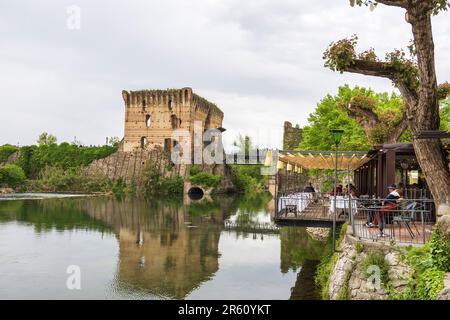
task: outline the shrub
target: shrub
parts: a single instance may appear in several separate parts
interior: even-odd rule
[[[191,183],[206,187],[210,187],[215,188],[220,184],[221,180],[221,176],[214,175],[207,172],[200,172],[195,175],[190,177],[189,179]]]
[[[102,174],[93,174],[87,175],[79,168],[72,168],[65,170],[58,167],[45,167],[42,171],[37,182],[35,188],[44,191],[55,192],[59,191],[80,192],[103,192],[110,191],[112,187],[109,178]]]
[[[264,191],[267,180],[267,176],[261,175],[260,166],[234,165],[231,166],[232,180],[233,184],[239,191],[247,193],[252,193]]]
[[[5,145],[1,146],[0,147],[0,163],[5,162],[12,154],[18,150],[18,148],[12,145],[8,144]]]
[[[388,274],[389,270],[389,266],[385,258],[384,254],[376,252],[370,252],[367,257],[363,260],[361,266],[362,270],[364,270],[366,276],[369,277],[373,275],[370,272],[370,266],[378,266],[380,270],[381,283],[385,286],[383,287],[388,287],[390,283],[390,279]]]
[[[179,195],[183,193],[183,189],[184,183],[183,178],[179,176],[175,176],[175,177],[168,178],[164,178],[162,184],[162,190],[167,194],[175,194]]]
[[[430,251],[433,261],[433,265],[439,270],[446,272],[450,272],[450,234],[445,234],[439,226],[434,230],[430,243]]]
[[[198,168],[195,164],[191,166],[190,171],[190,176],[193,176],[201,172],[199,168]]]
[[[8,164],[0,168],[0,185],[5,185],[14,188],[18,186],[23,183],[26,179],[26,176],[24,170],[20,167],[14,164]]]

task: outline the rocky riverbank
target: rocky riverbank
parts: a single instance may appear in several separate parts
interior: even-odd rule
[[[450,273],[447,273],[443,281],[443,272],[430,265],[426,271],[417,270],[408,257],[412,249],[388,243],[367,241],[357,239],[352,235],[351,228],[347,228],[342,238],[338,250],[330,260],[330,275],[324,291],[329,299],[336,300],[342,299],[359,300],[411,299],[435,299],[450,300]],[[414,250],[423,251],[422,255],[427,255],[425,248],[418,247]],[[429,263],[425,257],[424,263]]]

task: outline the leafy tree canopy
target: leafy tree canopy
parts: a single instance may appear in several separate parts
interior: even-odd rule
[[[319,102],[314,113],[311,114],[308,119],[309,123],[303,130],[303,139],[299,147],[306,150],[331,150],[334,148],[329,130],[333,128],[339,128],[345,130],[340,147],[343,150],[368,150],[373,144],[382,143],[385,137],[390,131],[394,130],[397,122],[401,117],[403,110],[403,102],[401,97],[395,93],[376,93],[372,90],[357,86],[353,88],[346,85],[339,87],[338,94],[334,96],[328,95]],[[365,128],[370,119],[366,116],[365,112],[369,112],[379,120],[379,124]],[[408,133],[405,133],[401,136],[400,141],[408,141]],[[357,104],[358,108],[354,108]]]

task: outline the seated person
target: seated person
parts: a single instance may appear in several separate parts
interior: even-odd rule
[[[397,190],[397,185],[393,184],[387,187],[389,192],[385,198],[382,203],[382,205],[388,207],[382,210],[381,211],[381,215],[380,220],[377,216],[375,211],[369,211],[367,224],[366,222],[365,227],[374,227],[379,226],[382,231],[384,228],[385,220],[385,216],[389,215],[389,212],[395,209],[398,205],[397,200],[401,198],[401,197]]]
[[[308,193],[315,193],[315,190],[310,181],[309,184],[305,187],[303,192]]]
[[[343,187],[342,184],[339,184],[336,189],[336,195],[341,195],[343,191]],[[334,186],[332,190],[329,194],[330,196],[334,196]]]

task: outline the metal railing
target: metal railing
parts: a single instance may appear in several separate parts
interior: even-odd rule
[[[317,218],[325,218],[329,213],[329,202],[330,202],[328,194],[324,193],[317,193],[297,192],[295,193],[287,194],[279,193],[277,198],[276,207],[276,217],[282,217],[286,218],[293,217],[298,217],[302,215],[308,214],[312,219]]]
[[[423,244],[429,240],[436,221],[434,203],[432,199],[400,199],[392,203],[385,199],[375,199],[367,197],[354,198],[347,195],[336,196],[336,212],[334,212],[335,204],[335,198],[325,193],[306,193],[300,192],[287,195],[280,194],[277,198],[276,207],[276,218],[302,218],[314,220],[332,220],[335,213],[336,221],[348,220],[355,237],[375,241],[393,241],[400,243]]]
[[[354,236],[363,239],[369,239],[375,241],[381,240],[386,241],[394,241],[400,243],[426,243],[430,238],[435,223],[434,208],[434,204],[432,200],[424,199],[407,199],[397,200],[394,204],[382,199],[358,199],[352,198],[349,200],[351,204],[349,217]]]

